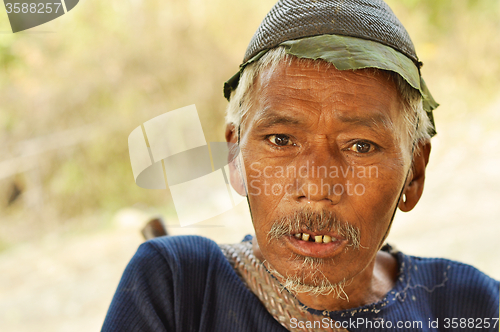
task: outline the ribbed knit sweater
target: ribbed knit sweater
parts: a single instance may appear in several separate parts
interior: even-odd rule
[[[287,331],[284,327],[271,316],[253,293],[246,287],[214,241],[196,236],[160,237],[142,244],[126,268],[107,314],[102,330],[106,332],[171,331],[250,332]],[[466,264],[439,258],[419,258],[398,253],[396,256],[400,270],[396,285],[382,301],[362,307],[338,312],[330,312],[330,318],[352,331],[499,331],[499,282]],[[308,309],[314,313],[322,314],[312,309]]]

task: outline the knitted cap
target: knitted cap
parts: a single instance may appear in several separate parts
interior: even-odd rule
[[[406,30],[387,4],[381,0],[279,0],[264,19],[252,39],[246,51],[243,63],[245,63],[262,50],[275,47],[285,41],[326,34],[334,34],[361,38],[375,41],[387,45],[404,54],[418,64],[418,58],[413,44]]]

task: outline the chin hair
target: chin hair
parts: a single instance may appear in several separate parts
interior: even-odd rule
[[[284,288],[293,294],[306,294],[316,296],[322,295],[325,296],[332,295],[334,298],[349,301],[348,296],[344,289],[344,288],[351,283],[344,278],[342,281],[335,283],[330,282],[326,277],[321,270],[321,267],[324,263],[323,259],[308,257],[300,257],[303,261],[296,274],[284,276],[268,264],[266,267],[270,273],[280,281],[283,288]]]

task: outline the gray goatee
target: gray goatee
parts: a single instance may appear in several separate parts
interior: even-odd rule
[[[273,224],[268,234],[268,242],[282,238],[284,236],[291,236],[297,233],[301,233],[305,230],[313,232],[330,233],[335,233],[347,240],[349,247],[355,250],[359,250],[360,244],[360,232],[358,228],[344,221],[339,220],[333,212],[325,210],[315,211],[307,209],[303,209],[282,217]],[[269,272],[280,280],[283,287],[292,293],[306,293],[310,295],[328,295],[332,294],[334,298],[344,299],[348,301],[348,297],[344,289],[352,280],[343,279],[342,281],[335,283],[330,282],[322,271],[322,265],[329,259],[325,259],[310,257],[304,257],[293,254],[289,260],[302,261],[302,263],[294,274],[284,276],[276,270],[267,262],[264,263]]]

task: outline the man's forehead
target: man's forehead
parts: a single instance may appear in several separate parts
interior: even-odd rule
[[[254,119],[256,128],[263,130],[280,125],[299,128],[307,126],[309,121],[313,120],[310,112],[306,112],[299,107],[293,109],[280,107],[278,104],[277,107],[267,107],[257,110]],[[394,125],[389,113],[385,113],[374,110],[359,111],[347,110],[327,109],[322,111],[326,113],[337,123],[358,127],[362,127],[376,131],[382,129],[390,131],[394,131]],[[322,116],[318,111],[318,116]]]
[[[361,82],[376,81],[378,85],[383,85],[386,89],[396,90],[396,86],[390,74],[386,71],[373,68],[369,68],[353,70],[339,70],[332,64],[320,59],[315,60],[309,59],[300,59],[294,56],[288,56],[278,62],[269,65],[261,70],[255,79],[254,83],[257,90],[261,89],[260,93],[265,92],[269,88],[292,85],[297,86],[298,89],[322,88],[326,89],[330,87],[324,85],[338,85],[339,90],[353,82]],[[319,79],[323,85],[318,86]]]

